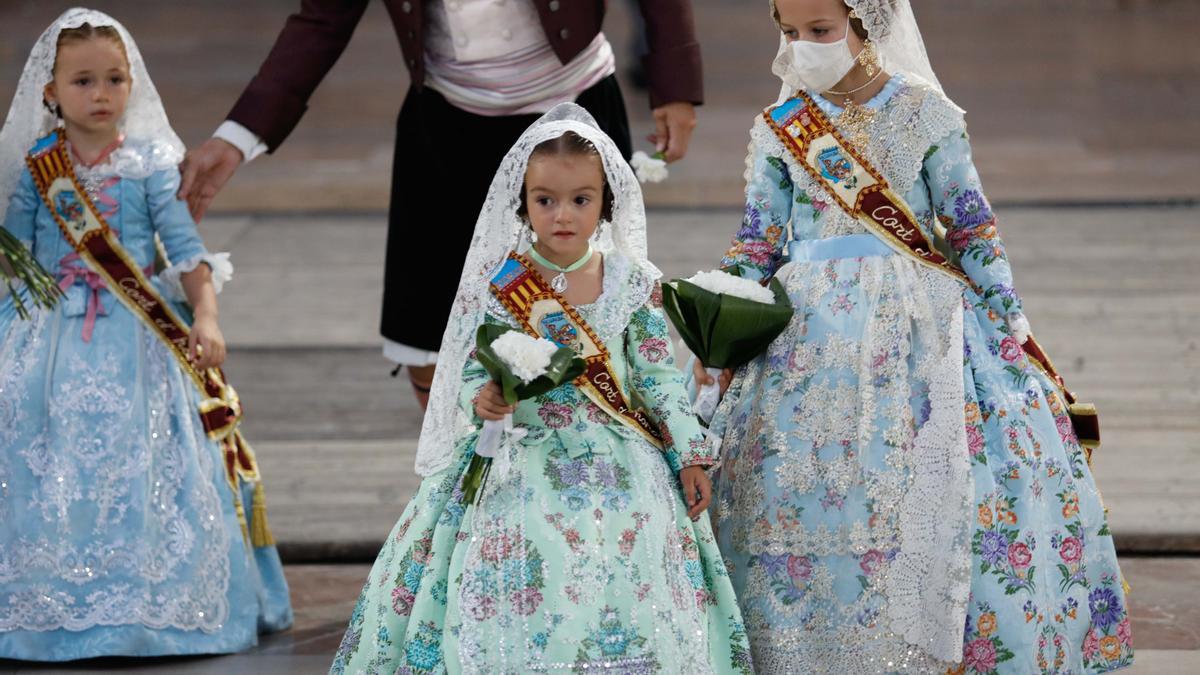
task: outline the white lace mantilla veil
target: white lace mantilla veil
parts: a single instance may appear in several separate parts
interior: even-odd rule
[[[875,44],[883,69],[890,74],[902,74],[909,82],[927,85],[945,98],[944,92],[932,68],[909,0],[843,0],[861,20],[870,40]],[[788,66],[792,57],[786,39],[781,35],[779,49],[772,65],[772,72],[782,79],[783,84],[778,104],[787,99],[804,86],[790,75]],[[775,0],[769,0],[771,15],[775,19]]]
[[[646,219],[640,184],[619,150],[587,111],[572,102],[555,106],[527,129],[507,153],[495,175],[480,214],[460,278],[458,289],[442,339],[436,373],[418,444],[416,472],[426,477],[448,467],[458,440],[473,429],[472,421],[458,408],[463,369],[474,346],[476,330],[484,321],[490,295],[490,282],[511,251],[525,252],[530,245],[530,228],[518,215],[529,157],[536,146],[571,131],[589,141],[599,152],[613,199],[612,222],[601,224],[592,246],[601,254],[620,253],[648,278],[657,279],[662,275],[647,258]],[[649,300],[653,284],[637,291],[646,297],[631,298],[630,306],[640,306]]]
[[[114,159],[118,174],[127,178],[143,178],[156,171],[176,166],[183,159],[184,145],[170,126],[160,97],[150,78],[144,61],[131,35],[118,21],[102,12],[83,8],[73,8],[63,13],[37,40],[23,70],[0,136],[0,223],[4,218],[8,204],[25,164],[25,157],[35,142],[55,129],[59,121],[43,103],[44,88],[52,79],[59,35],[64,29],[77,28],[86,23],[96,27],[111,26],[120,33],[130,66],[131,90],[125,114],[120,124],[130,150]]]

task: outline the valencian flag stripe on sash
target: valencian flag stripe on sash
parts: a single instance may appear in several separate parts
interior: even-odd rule
[[[261,479],[254,454],[238,429],[242,416],[241,402],[219,367],[198,371],[188,357],[189,329],[156,290],[121,245],[85,191],[80,187],[60,132],[55,132],[37,142],[26,160],[39,193],[66,238],[90,268],[104,279],[110,291],[166,345],[180,367],[192,381],[201,395],[199,414],[208,436],[221,444],[225,457],[226,472],[244,532],[256,547],[274,544],[267,527]],[[238,485],[239,478],[255,484],[252,518],[247,520]]]
[[[975,288],[961,267],[941,254],[927,239],[906,201],[891,188],[884,176],[868,162],[864,156],[846,140],[825,114],[806,92],[800,90],[793,98],[763,113],[764,119],[793,157],[836,202],[842,210],[860,222],[897,252]],[[1100,441],[1098,417],[1094,405],[1078,403],[1038,342],[1031,335],[1023,346],[1030,361],[1053,381],[1066,401],[1076,435],[1087,451],[1088,461]]]
[[[528,333],[574,349],[587,365],[587,369],[575,382],[586,395],[603,410],[642,436],[661,451],[664,447],[661,431],[642,410],[635,408],[625,397],[619,380],[610,367],[608,351],[592,329],[571,305],[548,285],[525,257],[513,252],[491,283],[491,291]]]

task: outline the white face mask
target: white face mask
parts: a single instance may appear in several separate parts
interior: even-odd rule
[[[846,33],[838,42],[822,43],[800,40],[789,43],[790,61],[788,69],[793,78],[815,92],[824,92],[841,80],[856,65],[856,57],[851,52],[848,44],[849,20],[847,18]]]

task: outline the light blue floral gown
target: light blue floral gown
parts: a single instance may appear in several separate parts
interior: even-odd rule
[[[478,431],[461,438],[450,467],[426,477],[386,542],[366,582],[331,670],[336,675],[355,673],[750,673],[749,648],[733,593],[707,519],[689,520],[676,474],[684,466],[712,464],[711,449],[690,410],[680,371],[675,367],[664,314],[637,292],[653,280],[616,253],[605,257],[604,291],[596,302],[577,308],[610,350],[612,366],[627,395],[636,395],[661,427],[668,448],[663,453],[589,401],[573,383],[519,404],[513,424],[525,434],[506,469],[496,457],[476,506],[463,507],[460,480],[471,459]],[[472,357],[464,370],[459,406],[474,418],[474,398],[490,377]],[[498,301],[489,308],[489,321],[517,327]]]
[[[254,548],[244,539],[221,448],[207,437],[199,419],[197,393],[166,349],[78,259],[41,200],[27,169],[11,198],[3,226],[31,249],[39,262],[62,282],[67,295],[52,311],[36,310],[29,321],[18,318],[11,297],[0,302],[0,658],[53,661],[117,655],[142,656],[236,652],[256,645],[258,633],[289,627],[292,617],[286,583],[275,547]],[[80,178],[136,263],[151,270],[157,234],[174,264],[152,281],[168,298],[183,302],[179,276],[203,261],[212,266],[218,287],[232,271],[225,258],[207,253],[184,203],[174,199],[180,181],[177,169],[151,170],[154,145],[127,141],[96,167],[76,166]],[[238,484],[248,512],[254,486]]]
[[[745,219],[723,264],[759,280],[774,275],[784,283],[796,310],[793,322],[764,355],[739,371],[712,425],[725,440],[714,508],[719,542],[740,600],[758,672],[827,672],[1092,673],[1119,668],[1133,662],[1130,630],[1121,577],[1097,487],[1056,388],[1025,357],[1006,320],[1020,317],[1021,306],[990,207],[981,190],[960,110],[939,94],[894,76],[871,102],[872,120],[860,131],[868,158],[910,204],[927,236],[940,229],[976,288],[970,288],[894,253],[836,206],[787,153],[761,119],[754,128]],[[817,96],[818,105],[839,124],[839,108]]]

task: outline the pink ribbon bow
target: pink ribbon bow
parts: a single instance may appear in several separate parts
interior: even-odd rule
[[[59,286],[64,293],[77,282],[81,281],[89,287],[91,292],[88,300],[82,337],[85,342],[90,342],[94,329],[97,316],[107,316],[109,313],[100,300],[100,290],[108,287],[102,276],[81,264],[79,253],[70,253],[60,260],[58,273],[60,277]],[[151,263],[142,270],[148,277],[154,274],[154,267]],[[114,228],[113,235],[120,236]]]
[[[85,342],[91,342],[97,315],[108,315],[108,311],[100,301],[100,290],[106,287],[106,283],[100,275],[81,264],[78,253],[70,253],[60,261],[59,273],[60,277],[59,286],[64,293],[78,281],[82,281],[91,289],[87,304],[84,324],[82,332],[82,337]]]

